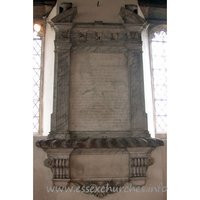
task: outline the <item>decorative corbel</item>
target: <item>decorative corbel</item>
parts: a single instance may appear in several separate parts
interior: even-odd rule
[[[130,162],[129,161],[130,167],[130,176],[129,174],[130,182],[135,186],[141,186],[145,185],[147,176],[146,175],[147,170],[149,166],[154,164],[154,160],[151,156],[151,152],[156,148],[154,147],[142,147],[138,148],[126,148],[129,153],[130,157],[129,156]]]
[[[47,156],[48,158],[44,160],[44,165],[52,170],[52,180],[54,185],[60,187],[67,186],[69,181],[70,181],[69,170],[69,158],[70,154],[73,150],[73,148],[69,148],[69,149],[60,150],[56,149],[47,149],[43,150],[47,153]]]

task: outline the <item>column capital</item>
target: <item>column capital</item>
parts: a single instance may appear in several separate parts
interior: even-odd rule
[[[129,43],[126,43],[126,48],[130,51],[134,51],[132,52],[137,51],[143,52],[142,51],[142,43],[138,44],[139,43],[131,43],[133,44]]]
[[[64,51],[69,51],[70,53],[70,50],[72,46],[72,45],[69,41],[59,40],[55,40],[55,52]]]

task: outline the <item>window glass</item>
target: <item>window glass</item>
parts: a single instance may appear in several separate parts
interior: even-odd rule
[[[154,32],[153,38],[152,36],[151,41],[151,60],[152,68],[153,80],[153,84],[154,92],[153,90],[154,101],[155,121],[155,127],[156,133],[166,133],[167,131],[167,35],[166,31],[160,30],[162,31]]]
[[[38,36],[36,31],[34,31],[33,36],[33,73],[33,133],[35,134],[39,132],[39,111],[40,93],[40,79],[41,61],[41,38]]]

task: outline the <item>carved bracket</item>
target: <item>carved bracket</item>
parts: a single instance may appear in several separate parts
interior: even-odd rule
[[[151,156],[151,152],[156,148],[154,147],[142,147],[140,148],[126,148],[130,155],[130,175],[129,175],[133,185],[135,185],[140,186],[145,185],[146,180],[146,176],[147,170],[149,166],[154,164],[154,160]],[[141,178],[143,179],[140,179]]]
[[[69,172],[69,156],[73,149],[66,149],[65,151],[57,149],[45,149],[45,151],[47,154],[48,158],[44,160],[44,165],[49,168],[51,169],[52,173],[53,182],[55,186],[64,187],[62,186],[67,186],[69,181],[70,181]]]
[[[69,179],[69,159],[60,159],[48,158],[44,160],[44,165],[47,167],[51,168],[53,176],[53,179]]]
[[[75,185],[80,187],[80,190],[87,194],[92,194],[97,197],[101,198],[109,194],[112,194],[118,192],[120,187],[129,182],[134,186],[141,186],[145,185],[147,177],[147,170],[149,166],[154,164],[154,160],[151,156],[151,152],[158,146],[164,146],[163,140],[148,138],[95,138],[91,139],[87,138],[82,138],[78,139],[51,139],[41,140],[37,141],[36,145],[42,148],[47,154],[48,158],[44,160],[44,165],[52,170],[52,180],[54,185],[60,187],[67,187],[69,183],[74,183]],[[128,174],[122,178],[119,173],[119,175],[114,177],[110,177],[110,175],[103,177],[90,176],[82,178],[83,177],[77,178],[72,175],[70,167],[72,167],[70,163],[70,157],[73,155],[79,156],[83,155],[83,160],[85,155],[105,155],[105,157],[109,155],[115,155],[119,154],[122,156],[128,156],[129,158]],[[94,192],[90,193],[91,187],[100,188]],[[126,168],[126,163],[122,164],[120,160],[119,160],[117,165],[120,165]],[[80,163],[81,167],[87,169],[87,167],[84,163]],[[105,189],[108,188],[116,188],[115,190]],[[89,166],[92,163],[88,163]],[[86,192],[86,187],[88,189]]]

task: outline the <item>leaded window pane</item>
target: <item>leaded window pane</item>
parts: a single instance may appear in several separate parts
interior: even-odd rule
[[[39,110],[40,92],[40,79],[41,55],[41,39],[38,35],[37,37],[37,32],[34,32],[33,35],[33,72],[33,133],[38,133],[39,131]]]
[[[156,125],[155,130],[156,128],[156,133],[166,133],[167,131],[167,35],[165,31],[159,31],[161,32],[156,32],[155,31],[154,36],[151,40],[151,49],[152,69],[153,77],[154,97],[155,115]]]

